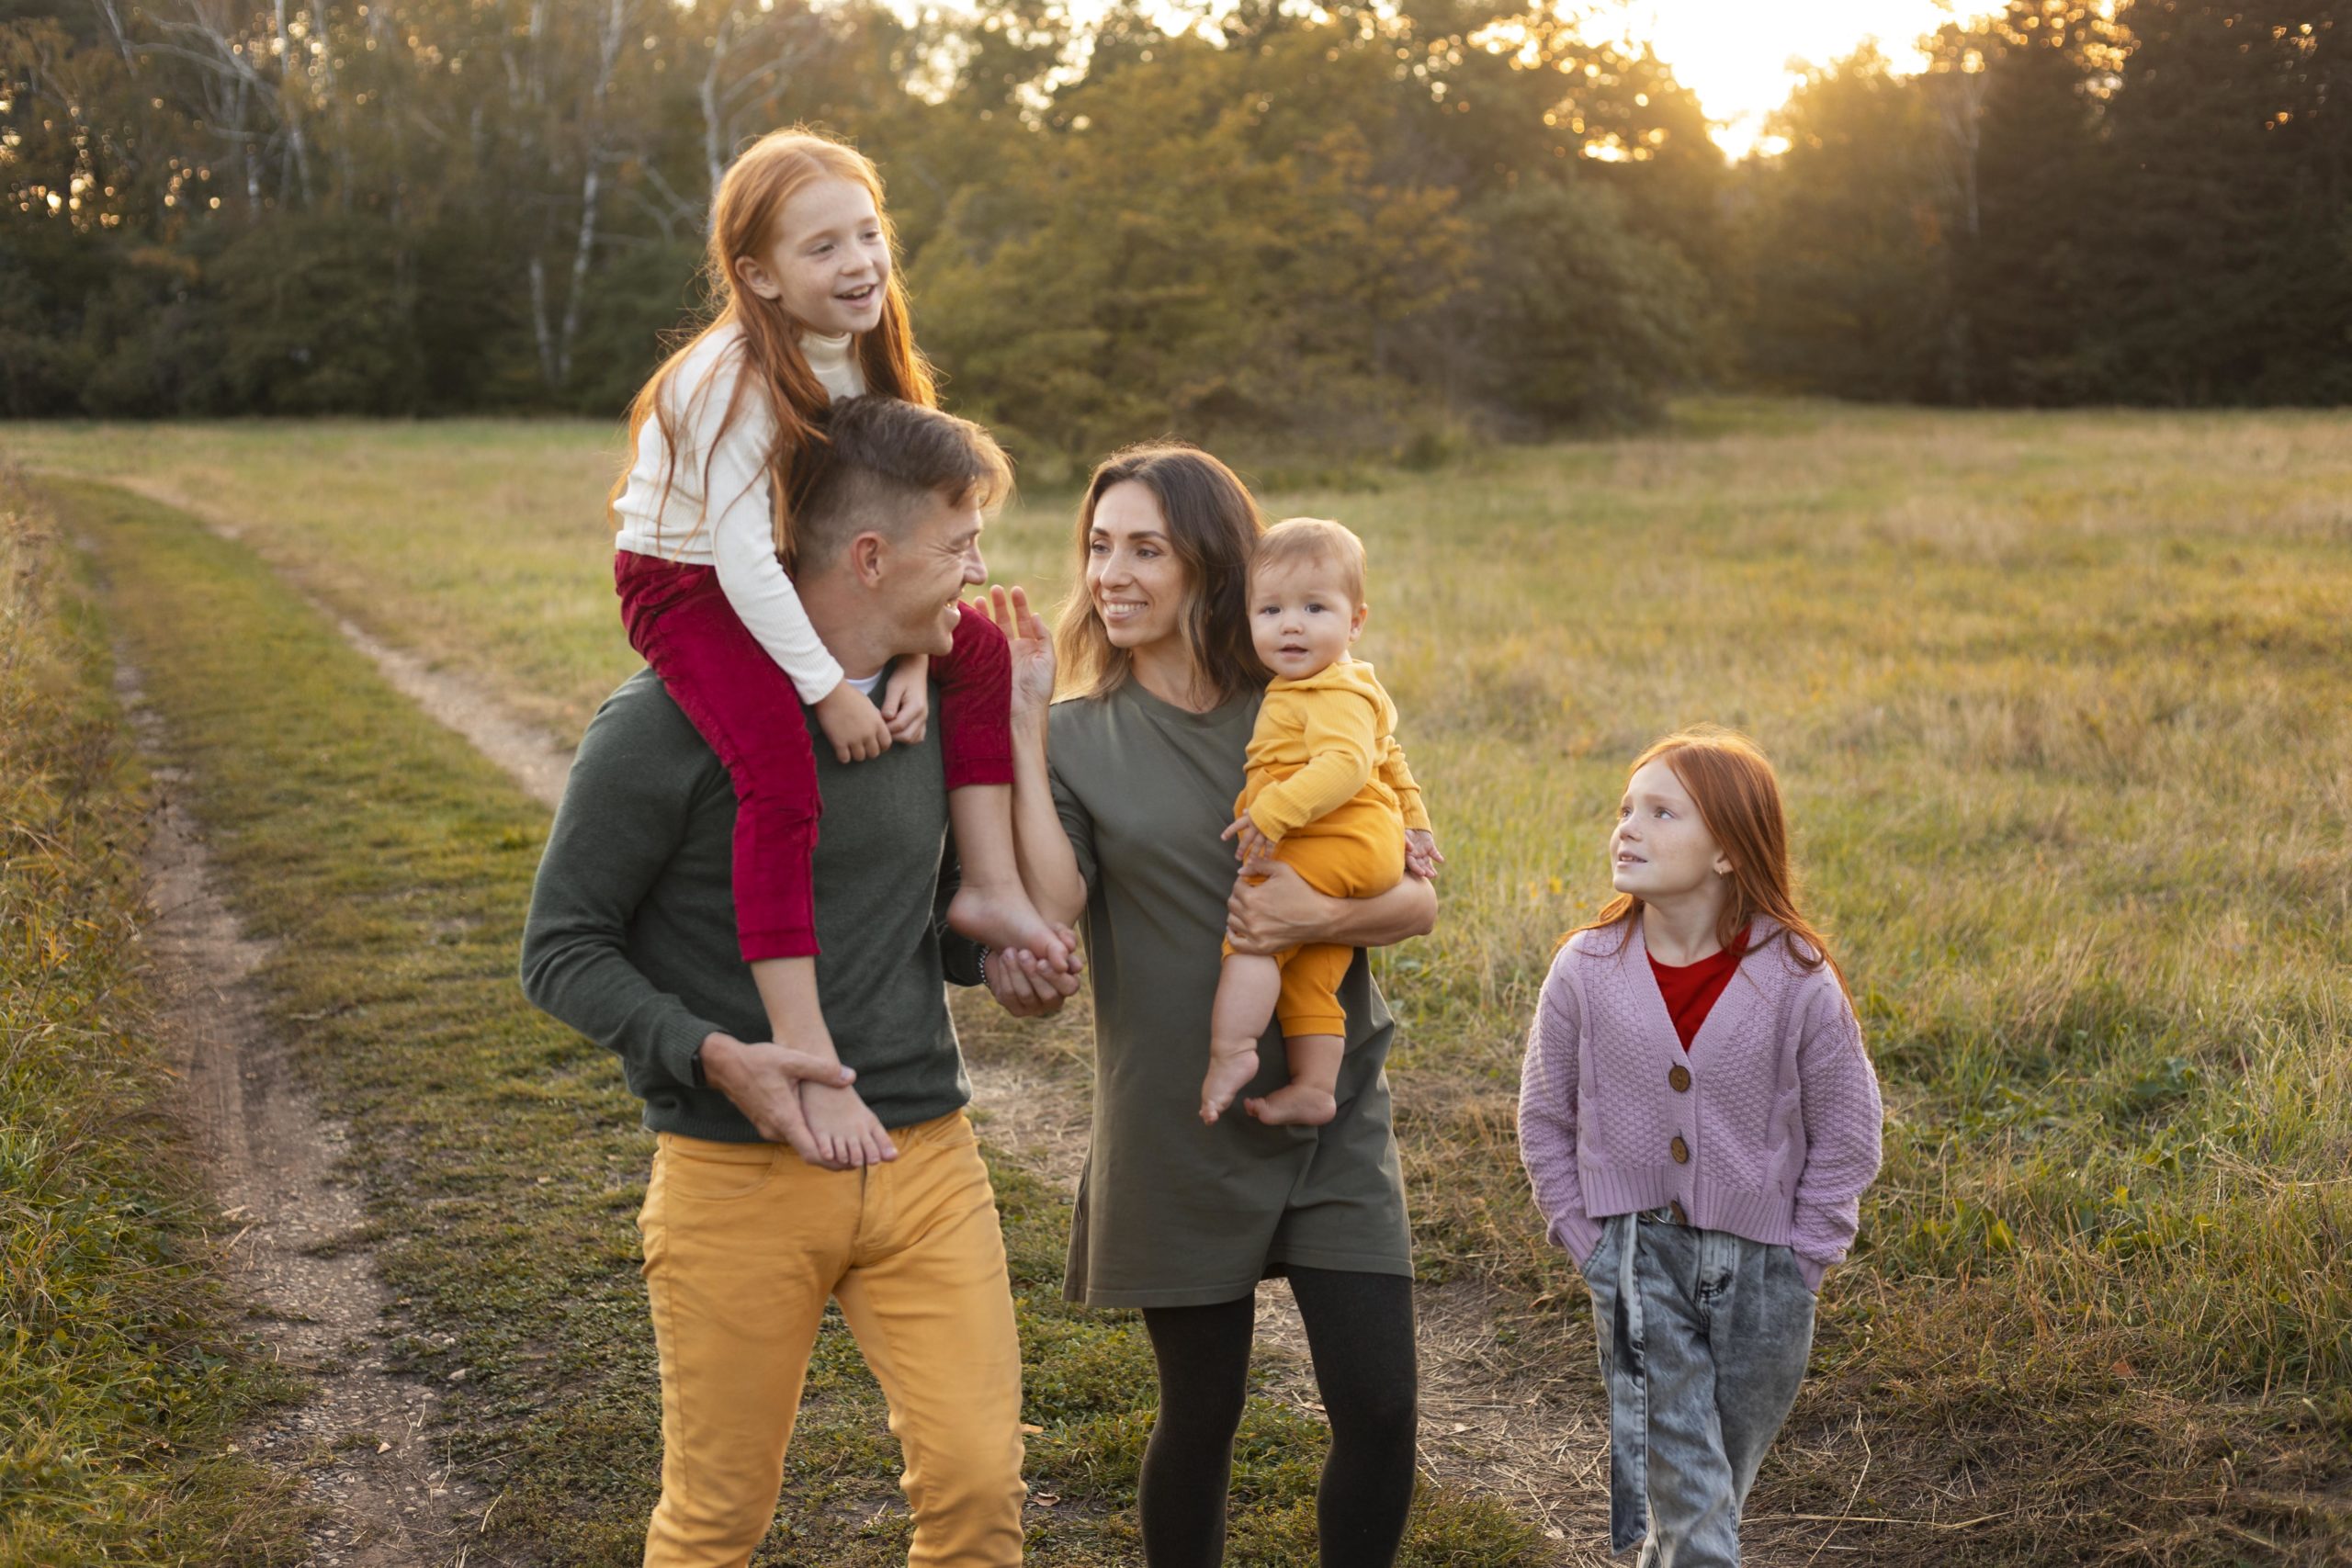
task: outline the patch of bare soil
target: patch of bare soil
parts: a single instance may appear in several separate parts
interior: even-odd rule
[[[212,1188],[232,1231],[220,1243],[225,1275],[249,1304],[254,1332],[310,1386],[309,1396],[240,1435],[236,1445],[261,1461],[301,1475],[321,1512],[308,1531],[310,1563],[324,1568],[462,1568],[487,1501],[453,1472],[424,1431],[435,1394],[419,1382],[386,1371],[387,1348],[400,1326],[375,1268],[361,1197],[340,1166],[348,1129],[321,1112],[294,1073],[285,1045],[266,1024],[249,978],[267,949],[246,939],[217,893],[203,839],[173,789],[180,773],[164,765],[147,868],[155,919],[144,934],[164,1025],[182,1076],[186,1111],[197,1133]],[[161,721],[141,703],[135,674],[122,666],[117,681],[143,745],[154,749]]]
[[[1473,1280],[1416,1288],[1417,1342],[1419,1358],[1420,1465],[1425,1472],[1441,1481],[1495,1496],[1535,1520],[1555,1550],[1555,1563],[1608,1564],[1607,1416],[1589,1336],[1561,1339],[1534,1357],[1504,1347],[1498,1335],[1494,1292]],[[1260,1288],[1257,1308],[1258,1355],[1275,1396],[1321,1416],[1306,1337],[1287,1283],[1276,1279]]]

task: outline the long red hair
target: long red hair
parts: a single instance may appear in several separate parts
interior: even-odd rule
[[[1720,946],[1730,951],[1760,914],[1777,922],[1779,939],[1800,967],[1814,969],[1826,964],[1842,978],[1822,933],[1797,908],[1786,816],[1776,773],[1762,751],[1747,736],[1712,725],[1672,733],[1651,745],[1633,762],[1628,777],[1654,761],[1663,761],[1691,797],[1704,826],[1730,863],[1730,893],[1717,924]],[[1571,932],[1623,927],[1627,937],[1645,906],[1637,896],[1621,893],[1605,905],[1595,919]]]
[[[791,468],[796,453],[822,438],[821,417],[831,400],[799,346],[806,327],[780,304],[736,287],[736,262],[746,257],[763,262],[775,242],[779,214],[792,195],[826,177],[853,181],[867,188],[893,256],[881,319],[854,346],[869,390],[930,407],[938,404],[933,372],[914,344],[880,176],[872,162],[847,144],[802,126],[769,132],[746,148],[728,168],[714,196],[703,273],[711,318],[677,346],[636,396],[629,410],[628,457],[608,500],[608,508],[624,494],[639,438],[649,419],[659,424],[673,465],[679,449],[675,404],[690,400],[667,396],[683,361],[707,338],[731,326],[741,329],[743,369],[719,423],[721,433],[732,423],[746,396],[764,399],[778,433],[768,462],[775,547],[780,558],[791,556]],[[673,475],[665,470],[662,488],[665,498]]]

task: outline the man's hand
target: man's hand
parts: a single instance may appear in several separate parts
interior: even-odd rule
[[[1068,997],[1075,993],[1080,980],[1076,963],[1068,973],[1044,963],[1023,950],[989,950],[985,969],[988,988],[1001,1006],[1013,1018],[1046,1017],[1058,1011]],[[1075,933],[1071,933],[1071,949],[1076,956]]]
[[[1290,863],[1276,860],[1264,865],[1261,881],[1239,877],[1228,900],[1227,935],[1236,952],[1269,956],[1317,939],[1330,922],[1330,899],[1309,886]]]
[[[914,654],[898,659],[884,687],[883,699],[878,711],[894,741],[900,744],[920,744],[927,730],[929,691],[929,658]]]
[[[869,760],[882,754],[891,744],[891,731],[879,710],[865,694],[844,679],[814,705],[821,728],[842,763]]]
[[[702,1044],[704,1074],[711,1087],[718,1089],[746,1116],[763,1141],[786,1143],[806,1161],[826,1163],[803,1111],[799,1090],[803,1083],[845,1087],[855,1079],[854,1072],[829,1056],[820,1056],[800,1047],[766,1043],[746,1043],[722,1032],[712,1032]]]

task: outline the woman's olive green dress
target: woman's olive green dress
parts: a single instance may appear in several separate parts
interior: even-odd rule
[[[1096,1062],[1092,1140],[1078,1199],[1065,1287],[1069,1299],[1106,1307],[1187,1306],[1237,1300],[1287,1265],[1410,1276],[1409,1232],[1383,1064],[1395,1027],[1360,951],[1338,992],[1348,1020],[1336,1119],[1321,1128],[1265,1127],[1236,1107],[1211,1128],[1197,1118],[1228,897],[1237,870],[1231,845],[1218,836],[1231,820],[1260,696],[1254,691],[1197,716],[1160,701],[1132,679],[1108,697],[1063,700],[1051,712],[1050,757],[1054,797],[1090,891],[1084,931],[1095,1007]],[[1268,1093],[1288,1080],[1279,1030],[1270,1030],[1249,1095]]]

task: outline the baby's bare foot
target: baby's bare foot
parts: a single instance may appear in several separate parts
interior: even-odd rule
[[[1204,1124],[1213,1124],[1232,1103],[1235,1097],[1256,1075],[1260,1064],[1254,1048],[1241,1051],[1221,1055],[1214,1053],[1203,1084],[1200,1115]]]
[[[1295,1082],[1267,1096],[1246,1100],[1243,1108],[1251,1116],[1268,1125],[1324,1125],[1332,1121],[1336,1114],[1336,1099],[1330,1091]]]
[[[802,1111],[816,1139],[833,1165],[851,1169],[881,1163],[896,1156],[896,1150],[887,1133],[854,1089],[809,1083],[801,1088]]]
[[[968,885],[958,889],[947,908],[950,928],[995,950],[1023,949],[1052,969],[1068,974],[1074,971],[1074,946],[1063,936],[1068,928],[1057,928],[1044,919],[1023,893],[1001,891]]]

